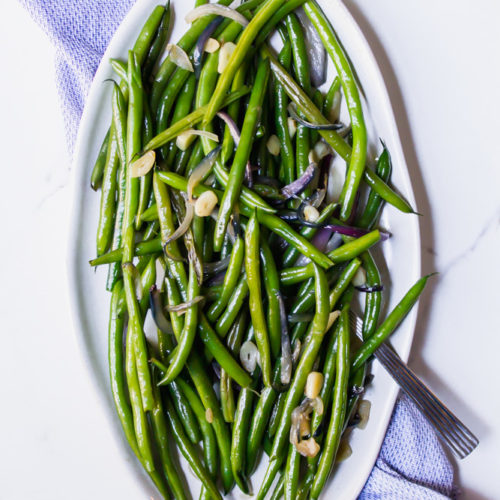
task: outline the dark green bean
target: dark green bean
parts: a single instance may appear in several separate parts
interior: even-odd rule
[[[240,141],[237,147],[228,180],[220,205],[214,237],[214,249],[219,252],[225,234],[228,221],[241,190],[246,165],[248,161],[252,145],[257,124],[261,114],[262,104],[269,75],[269,65],[267,60],[260,60],[256,76],[242,127]],[[226,70],[219,80],[219,84],[226,72]],[[277,0],[268,0],[269,3]],[[239,41],[244,37],[244,33]],[[248,26],[244,32],[246,33]],[[236,52],[236,48],[233,56]]]
[[[166,385],[176,378],[184,367],[186,361],[191,351],[195,339],[198,317],[198,304],[195,303],[187,309],[185,315],[184,328],[178,345],[170,357],[169,361],[168,370],[164,375],[163,379],[160,381],[160,385]],[[189,281],[187,289],[187,300],[192,301],[195,297],[199,295],[199,285],[193,262],[191,261],[189,265]]]
[[[363,111],[355,76],[348,59],[329,21],[316,3],[310,0],[302,6],[322,40],[325,47],[335,65],[343,90],[350,117],[353,136],[353,150],[350,161],[340,199],[341,206],[340,219],[345,220],[349,219],[365,166],[367,150],[367,133],[363,115]]]
[[[238,236],[232,249],[230,261],[224,278],[222,293],[216,302],[214,302],[208,311],[207,316],[210,321],[215,321],[223,311],[227,304],[235,287],[241,273],[244,254],[244,240]]]
[[[110,134],[103,176],[102,180],[100,209],[96,241],[97,255],[101,255],[105,253],[112,242],[115,211],[115,203],[117,184],[117,173],[119,165],[119,161],[117,149],[117,141],[116,134],[113,124],[110,129]]]
[[[287,109],[288,103],[288,98],[282,85],[276,79],[273,86],[274,94],[275,122],[276,132],[279,139],[281,147],[280,152],[281,165],[280,172],[280,180],[286,185],[291,183],[295,178],[295,159],[292,141],[289,130],[288,123],[288,113]],[[290,70],[291,60],[291,44],[289,40],[286,40],[282,49],[279,55],[279,61],[286,69]]]
[[[205,124],[210,123],[221,105],[234,77],[236,72],[243,62],[253,41],[254,41],[259,32],[265,24],[284,2],[284,0],[266,0],[245,29],[242,34],[226,68],[219,79],[218,83],[209,103],[203,120]]]
[[[294,13],[290,13],[286,18],[286,25],[292,48],[294,72],[300,85],[307,95],[311,95],[311,87],[309,69],[309,61],[306,48],[304,35],[299,21],[297,17]],[[296,155],[296,178],[299,178],[304,172],[309,164],[310,136],[309,128],[297,123],[297,129],[295,138],[296,146],[295,157]]]
[[[259,259],[259,226],[255,212],[249,220],[245,232],[245,268],[249,291],[249,309],[255,337],[260,356],[260,364],[262,372],[262,377],[264,385],[268,387],[271,385],[271,357],[269,337],[262,303],[261,283]]]
[[[262,273],[267,299],[267,322],[271,352],[274,359],[278,356],[281,346],[281,330],[280,307],[280,282],[278,273],[272,252],[264,236],[261,236],[260,243],[260,256],[262,264]]]
[[[288,454],[285,469],[284,492],[284,500],[295,500],[297,496],[298,485],[299,481],[300,467],[301,456],[293,444],[289,444],[288,450]]]
[[[246,276],[244,273],[239,280],[224,312],[219,318],[216,324],[216,330],[219,335],[224,338],[227,334],[240,310],[248,294],[249,289]]]
[[[211,424],[207,421],[204,407],[199,397],[191,386],[181,378],[179,378],[178,383],[185,396],[188,400],[191,407],[196,416],[203,435],[203,451],[206,468],[212,477],[215,478],[217,473],[218,465],[218,459],[217,444],[214,432]]]
[[[363,228],[372,228],[376,223],[381,209],[383,205],[383,199],[375,191],[371,190],[368,197],[363,214],[356,220],[356,225]],[[386,184],[389,180],[392,169],[391,158],[388,149],[384,146],[383,151],[377,160],[376,173]]]
[[[346,412],[350,362],[349,353],[349,307],[347,306],[342,309],[340,321],[342,325],[338,334],[336,365],[336,375],[331,414],[331,418],[318,467],[311,489],[311,499],[317,499],[321,492],[333,466],[343,430],[343,426]]]
[[[399,325],[409,312],[418,299],[424,288],[428,279],[432,274],[424,277],[417,281],[410,289],[373,334],[358,350],[354,355],[351,364],[351,372],[355,373],[361,366]]]
[[[98,190],[101,184],[105,164],[107,155],[107,151],[109,142],[109,129],[100,148],[92,171],[91,176],[91,182],[90,180],[91,187],[94,191]]]
[[[219,492],[210,475],[199,459],[197,451],[185,435],[180,421],[176,414],[172,403],[166,394],[164,398],[166,405],[166,412],[174,438],[181,452],[197,476],[203,484],[210,492],[212,498],[222,500],[222,497]]]
[[[328,286],[324,271],[319,266],[314,265],[316,304],[316,310],[306,344],[295,372],[287,396],[282,416],[274,439],[267,471],[257,496],[258,500],[263,500],[271,485],[286,456],[283,452],[288,437],[291,421],[291,414],[293,410],[299,403],[302,397],[308,374],[311,372],[325,334],[329,315]]]

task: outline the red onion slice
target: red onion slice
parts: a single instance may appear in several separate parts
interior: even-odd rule
[[[281,189],[281,192],[285,198],[285,200],[289,199],[302,193],[314,178],[318,169],[317,165],[315,163],[311,163],[306,169],[302,175],[296,180]]]

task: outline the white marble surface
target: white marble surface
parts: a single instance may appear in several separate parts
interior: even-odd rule
[[[441,272],[423,298],[410,364],[477,434],[482,443],[470,457],[456,465],[464,498],[478,500],[500,498],[498,477],[500,440],[498,417],[500,410],[497,361],[500,344],[497,319],[500,239],[500,170],[497,165],[500,154],[500,65],[498,61],[500,5],[494,0],[477,2],[444,0],[412,2],[355,0],[346,3],[372,45],[390,91],[420,211],[425,215],[422,221],[423,270]],[[16,2],[9,0],[0,3],[0,35],[4,69],[0,83],[0,129],[4,176],[0,188],[0,212],[3,216],[2,272],[0,310],[4,356],[0,365],[0,439],[2,450],[0,461],[0,496],[1,500],[124,499],[143,498],[140,488],[130,476],[115,445],[78,352],[68,308],[65,257],[70,205],[70,161],[65,148],[64,133],[54,80],[53,51],[45,37]]]

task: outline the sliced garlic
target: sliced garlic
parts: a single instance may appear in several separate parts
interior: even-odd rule
[[[131,171],[131,177],[135,178],[143,176],[147,174],[153,167],[155,163],[155,157],[156,159],[155,151],[149,151],[143,155],[135,161],[131,163],[130,167]]]
[[[306,397],[311,398],[309,399],[314,399],[319,396],[321,389],[323,385],[324,378],[322,373],[316,371],[312,371],[308,376],[306,382],[305,393]]]
[[[320,215],[319,211],[314,207],[311,205],[307,205],[304,209],[304,217],[306,221],[311,222],[315,222],[319,219]]]
[[[266,145],[268,150],[270,154],[274,156],[278,156],[280,152],[281,146],[279,140],[277,136],[273,134],[269,138]]]
[[[331,153],[331,149],[329,145],[322,141],[318,141],[315,145],[314,147],[314,151],[316,155],[316,157],[318,161],[322,159]]]
[[[205,217],[210,216],[218,202],[217,196],[211,189],[202,193],[198,198],[195,203],[195,214],[199,217]]]
[[[297,122],[292,117],[288,117],[287,121],[288,123],[288,129],[291,140],[295,135],[297,128]]]
[[[295,444],[297,450],[301,455],[305,457],[309,457],[313,458],[319,453],[320,447],[313,437],[309,438],[310,439],[300,441],[296,446]]]
[[[225,42],[219,52],[218,69],[218,74],[222,74],[227,66],[232,55],[237,45],[231,42]]]
[[[352,280],[352,284],[355,286],[361,286],[366,284],[366,272],[363,267],[359,267],[357,271]]]
[[[205,44],[204,51],[208,53],[213,53],[217,51],[220,47],[220,42],[217,40],[213,38],[209,38]]]
[[[340,311],[338,310],[331,312],[329,315],[326,331],[328,331],[336,320],[337,320],[340,315]]]

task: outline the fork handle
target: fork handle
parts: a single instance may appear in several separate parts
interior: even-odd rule
[[[469,455],[479,443],[478,439],[435,395],[401,359],[397,353],[388,345],[384,343],[375,351],[375,356],[402,389],[416,405],[426,419],[434,428],[439,435],[458,457],[462,459]]]

